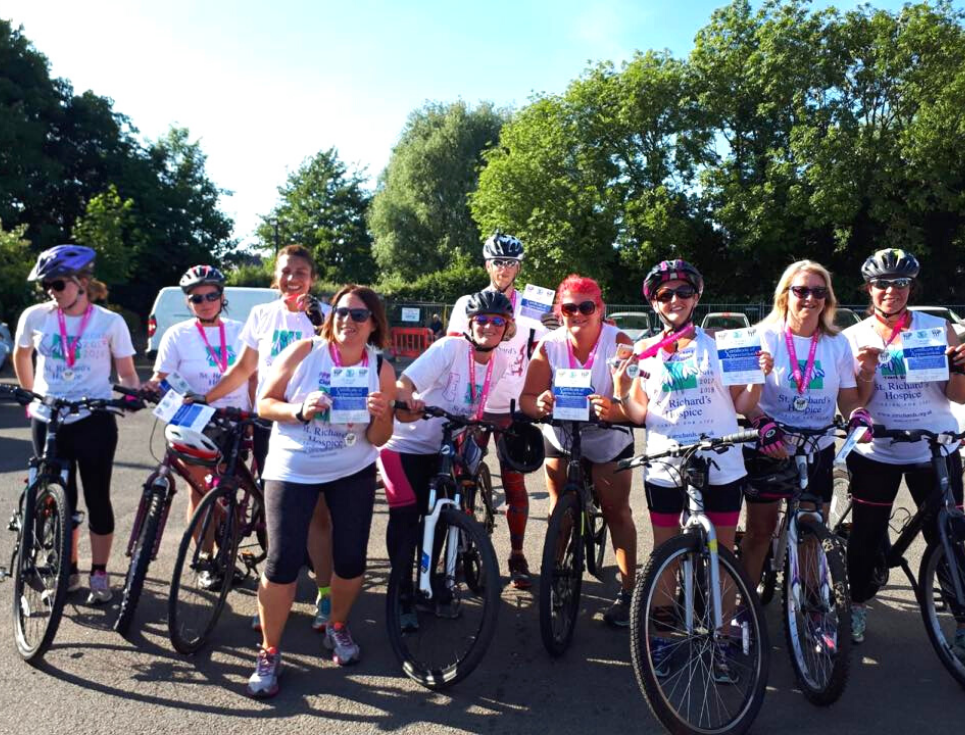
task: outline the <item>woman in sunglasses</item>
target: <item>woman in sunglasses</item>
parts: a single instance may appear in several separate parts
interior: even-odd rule
[[[856,385],[851,348],[833,323],[837,304],[829,272],[817,262],[802,260],[788,266],[777,283],[771,312],[759,325],[762,348],[762,363],[769,366],[758,407],[747,414],[760,436],[757,450],[745,448],[745,460],[759,466],[788,460],[783,434],[774,421],[805,428],[821,428],[832,423],[837,412],[850,418],[851,428],[870,425],[870,418],[863,408]],[[747,530],[741,544],[742,561],[750,579],[756,583],[760,579],[764,562],[778,516],[779,498],[748,494]],[[820,439],[818,452],[809,468],[809,490],[829,505],[833,492],[833,461],[835,449],[833,436]],[[873,359],[872,355],[861,354],[861,360]]]
[[[609,363],[616,355],[618,345],[632,346],[631,339],[616,327],[603,322],[605,308],[599,286],[593,279],[570,274],[558,287],[555,311],[563,324],[541,340],[529,366],[520,400],[520,408],[528,415],[538,418],[551,414],[555,401],[553,387],[556,371],[569,368],[589,370],[592,389],[589,399],[596,415],[604,421],[626,420],[613,398],[613,387]],[[629,605],[635,577],[636,559],[636,530],[629,503],[631,473],[616,473],[616,462],[633,455],[633,435],[628,427],[605,429],[590,425],[582,430],[583,456],[591,463],[595,488],[599,492],[604,518],[610,530],[621,581],[621,588],[614,603],[604,613],[604,621],[611,626],[625,627],[629,626]],[[565,429],[543,425],[546,454],[544,470],[550,495],[550,514],[566,482],[569,439]]]
[[[861,270],[870,298],[870,317],[844,331],[855,357],[858,390],[874,422],[890,429],[926,429],[937,432],[959,430],[949,402],[965,403],[965,350],[949,323],[938,317],[908,309],[909,298],[921,266],[913,254],[899,249],[878,250],[864,262]],[[892,444],[889,439],[877,439],[856,447],[847,460],[852,482],[853,507],[852,528],[848,544],[848,568],[852,600],[852,637],[855,643],[863,642],[867,623],[867,602],[878,592],[872,578],[876,555],[887,533],[892,506],[903,478],[916,503],[920,505],[933,491],[936,479],[930,465],[930,450],[925,442]],[[945,330],[948,346],[950,377],[948,381],[908,382],[903,351],[903,332],[936,328]],[[949,477],[957,505],[963,503],[962,462],[956,446],[947,446]],[[965,624],[960,624],[952,651],[965,663]],[[924,536],[929,543],[937,542],[937,529],[933,522],[925,527]]]
[[[51,300],[24,310],[17,327],[14,366],[20,386],[28,390],[67,399],[112,397],[111,369],[115,370],[121,384],[135,389],[140,385],[133,363],[134,350],[129,331],[120,315],[92,303],[107,298],[107,287],[93,277],[95,253],[91,248],[60,244],[41,253],[27,280],[38,282]],[[85,412],[68,417],[58,436],[58,453],[71,464],[66,491],[71,508],[78,509],[77,474],[79,470],[87,511],[92,561],[89,582],[88,604],[107,602],[112,596],[107,568],[113,538],[114,517],[110,494],[111,477],[118,436],[115,416],[105,412]],[[29,410],[34,451],[39,455],[43,448],[49,416],[48,408],[34,404]],[[68,591],[81,589],[75,528]],[[36,372],[32,361],[36,352]]]
[[[276,258],[272,286],[279,290],[280,297],[277,301],[254,306],[240,334],[241,352],[236,362],[229,366],[217,384],[206,392],[205,401],[210,404],[233,394],[240,389],[248,390],[249,380],[256,383],[252,398],[253,403],[262,395],[266,378],[275,359],[290,344],[314,335],[330,308],[313,297],[310,291],[316,279],[316,268],[311,252],[299,245],[288,245],[280,250]],[[331,549],[331,522],[325,503],[324,496],[320,496],[313,520],[308,549],[317,584],[316,610],[312,624],[313,630],[322,631],[326,625],[331,607],[329,582],[332,570]],[[255,425],[254,432],[254,458],[259,471],[264,467],[269,447],[270,430]],[[256,629],[260,620],[255,615],[251,626]]]
[[[488,396],[508,371],[508,358],[498,347],[513,338],[516,332],[513,304],[504,294],[492,289],[470,295],[466,305],[467,322],[464,334],[446,336],[435,342],[402,373],[397,384],[399,400],[406,402],[410,411],[398,410],[391,438],[380,451],[379,463],[389,507],[389,520],[386,539],[389,557],[393,566],[411,560],[418,537],[419,518],[427,512],[429,482],[438,469],[443,419],[418,420],[425,405],[437,406],[453,413],[482,418]],[[418,629],[418,618],[414,607],[402,610],[402,628],[408,630]]]
[[[303,561],[312,513],[323,495],[332,518],[334,575],[331,582],[331,612],[323,642],[337,664],[346,665],[357,661],[360,653],[347,625],[348,617],[362,587],[375,492],[377,448],[392,436],[392,402],[396,394],[394,370],[376,351],[385,346],[389,328],[380,298],[369,288],[349,284],[339,290],[318,337],[296,341],[279,355],[264,381],[263,392],[258,402],[259,415],[274,422],[268,455],[263,472],[269,544],[266,565],[259,584],[258,601],[263,640],[255,671],[249,679],[248,693],[259,698],[277,693],[280,656],[278,649],[295,594],[296,583]]]

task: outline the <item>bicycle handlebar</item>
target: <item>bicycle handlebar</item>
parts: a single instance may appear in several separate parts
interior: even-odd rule
[[[632,458],[621,460],[617,464],[617,471],[623,471],[648,464],[653,461],[669,457],[682,457],[686,458],[694,454],[698,451],[715,451],[725,449],[734,445],[758,440],[758,433],[754,431],[741,431],[736,433],[714,438],[704,438],[695,443],[675,446],[657,453],[640,455]]]
[[[933,432],[926,429],[888,429],[882,425],[875,424],[872,428],[872,434],[874,438],[890,438],[893,443],[913,443],[924,439],[934,445],[948,445],[965,439],[965,432]]]
[[[422,413],[421,420],[427,420],[431,418],[442,418],[451,423],[460,427],[471,428],[481,428],[493,431],[503,431],[504,428],[492,422],[468,418],[464,416],[453,414],[439,407],[426,405],[419,411],[412,411],[404,401],[397,400],[393,402],[393,409],[397,409],[407,411],[414,413]]]
[[[115,409],[125,411],[136,411],[144,408],[143,401],[133,401],[126,399],[110,399],[84,397],[74,400],[70,400],[54,396],[45,396],[22,388],[18,386],[0,385],[0,397],[8,397],[24,406],[26,406],[35,401],[56,411],[65,411],[71,414],[77,414],[81,409],[96,410],[106,410]]]

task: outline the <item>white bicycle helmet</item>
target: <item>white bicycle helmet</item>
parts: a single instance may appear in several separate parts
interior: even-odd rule
[[[179,459],[187,464],[209,467],[215,467],[221,459],[221,451],[212,440],[200,432],[190,428],[169,424],[165,429],[165,438],[169,448]]]

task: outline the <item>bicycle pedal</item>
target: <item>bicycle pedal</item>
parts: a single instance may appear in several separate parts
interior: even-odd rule
[[[258,563],[256,560],[256,556],[252,551],[241,551],[239,555],[247,571],[246,576],[252,572],[257,572]]]

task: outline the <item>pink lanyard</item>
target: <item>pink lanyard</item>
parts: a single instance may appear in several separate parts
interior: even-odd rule
[[[493,353],[490,358],[485,377],[481,395],[474,419],[478,421],[482,417],[486,400],[490,390],[491,380],[496,357]],[[470,394],[472,404],[476,403],[475,363],[474,356],[475,350],[472,346],[468,353]]]
[[[669,344],[673,343],[684,337],[689,336],[692,331],[695,331],[695,326],[691,323],[674,333],[666,337],[656,344],[652,346],[643,352],[635,356],[637,360],[641,360],[646,359],[658,354],[661,350]]]
[[[810,383],[814,367],[816,351],[820,332],[816,330],[812,337],[807,361],[803,377],[797,358],[796,350],[794,346],[793,337],[785,324],[784,335],[787,348],[791,362],[792,371],[794,379],[797,384],[797,392],[802,395]]]
[[[329,349],[332,360],[336,367],[343,367],[339,351],[334,344],[330,343],[329,345]],[[361,365],[363,367],[367,367],[369,362],[368,357],[367,350],[363,350]]]
[[[224,323],[219,321],[220,353],[216,353],[207,339],[205,331],[199,320],[196,320],[195,324],[208,351],[219,371],[222,375],[226,372],[228,364],[228,358],[226,342],[226,332]]]
[[[603,329],[601,328],[600,334],[586,361],[583,365],[583,368],[588,370],[592,369],[602,339]],[[570,369],[577,369],[577,361],[569,338],[567,335],[566,344],[568,353],[569,365]]]
[[[68,368],[72,368],[76,361],[76,353],[79,342],[88,325],[93,313],[93,305],[88,305],[80,324],[78,332],[72,344],[70,343],[66,328],[66,321],[64,313],[62,309],[57,309],[59,331],[64,351],[64,358]]]
[[[910,325],[911,321],[911,313],[906,311],[900,322],[896,324],[889,338],[884,344],[884,349],[886,352],[888,348],[897,337],[903,329],[907,329]],[[875,316],[878,321],[888,327],[887,321],[880,318],[880,317],[876,312]]]

